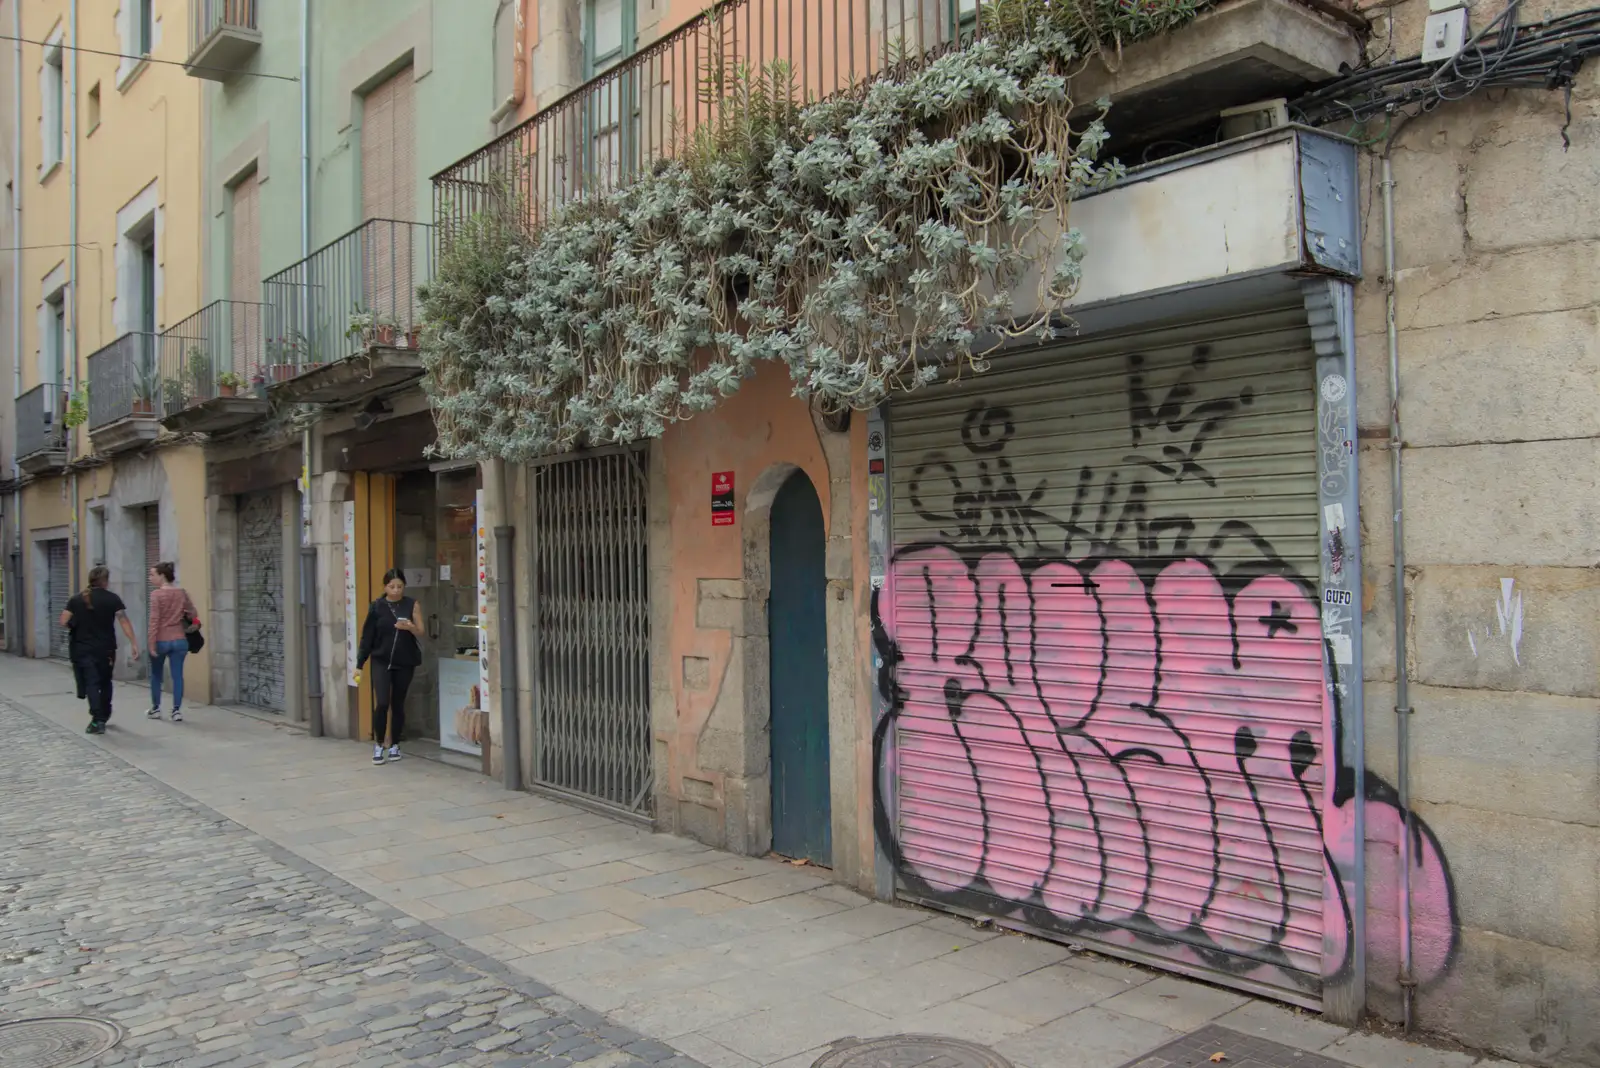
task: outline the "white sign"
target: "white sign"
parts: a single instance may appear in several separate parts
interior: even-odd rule
[[[484,512],[483,490],[478,490],[475,497],[475,521],[477,536],[478,627],[479,671],[480,706],[486,716],[491,712],[489,648],[487,635],[488,607],[487,546]]]
[[[344,571],[346,618],[347,686],[357,686],[358,635],[361,622],[358,618],[357,603],[357,569],[355,549],[355,502],[349,500],[343,504],[344,534]]]

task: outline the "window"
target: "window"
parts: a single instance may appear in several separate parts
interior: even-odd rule
[[[595,77],[614,66],[632,52],[635,8],[634,0],[588,0],[586,5],[585,50],[586,79]]]
[[[100,83],[96,82],[89,90],[87,97],[87,131],[90,135],[99,127],[101,120],[101,92]]]
[[[45,370],[50,383],[64,387],[68,379],[66,371],[67,342],[65,296],[65,290],[61,289],[47,297],[47,333],[44,346]]]
[[[103,566],[106,562],[106,513],[104,507],[93,507],[89,513],[89,547],[92,566]]]
[[[44,50],[44,62],[41,72],[41,171],[47,173],[62,159],[64,132],[64,95],[63,50],[58,35]]]
[[[634,73],[624,72],[590,95],[584,122],[588,126],[589,158],[584,162],[582,178],[603,187],[614,185],[622,175],[632,170],[637,139],[632,129],[637,107]],[[636,31],[635,0],[587,0],[584,10],[584,41],[585,79],[592,79],[622,63],[633,51]]]
[[[134,0],[133,53],[142,56],[149,55],[154,47],[153,25],[154,27],[153,10],[154,0]]]

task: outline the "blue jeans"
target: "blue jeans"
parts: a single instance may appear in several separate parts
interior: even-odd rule
[[[184,692],[183,665],[189,650],[187,638],[157,642],[150,663],[150,684],[153,708],[160,706],[163,683],[163,667],[170,660],[173,685],[173,709],[181,708]]]

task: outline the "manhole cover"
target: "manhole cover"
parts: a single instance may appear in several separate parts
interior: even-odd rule
[[[919,1035],[898,1035],[865,1040],[831,1051],[814,1063],[813,1068],[1012,1068],[1009,1063],[992,1050],[960,1040],[941,1036]]]
[[[65,1068],[83,1063],[114,1047],[122,1038],[122,1029],[108,1022],[82,1017],[46,1017],[0,1024],[0,1064],[10,1068]]]

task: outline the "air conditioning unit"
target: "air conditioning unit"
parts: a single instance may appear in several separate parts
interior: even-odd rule
[[[1224,109],[1220,112],[1221,140],[1228,140],[1265,130],[1286,126],[1289,122],[1286,98],[1276,98],[1237,107]]]

